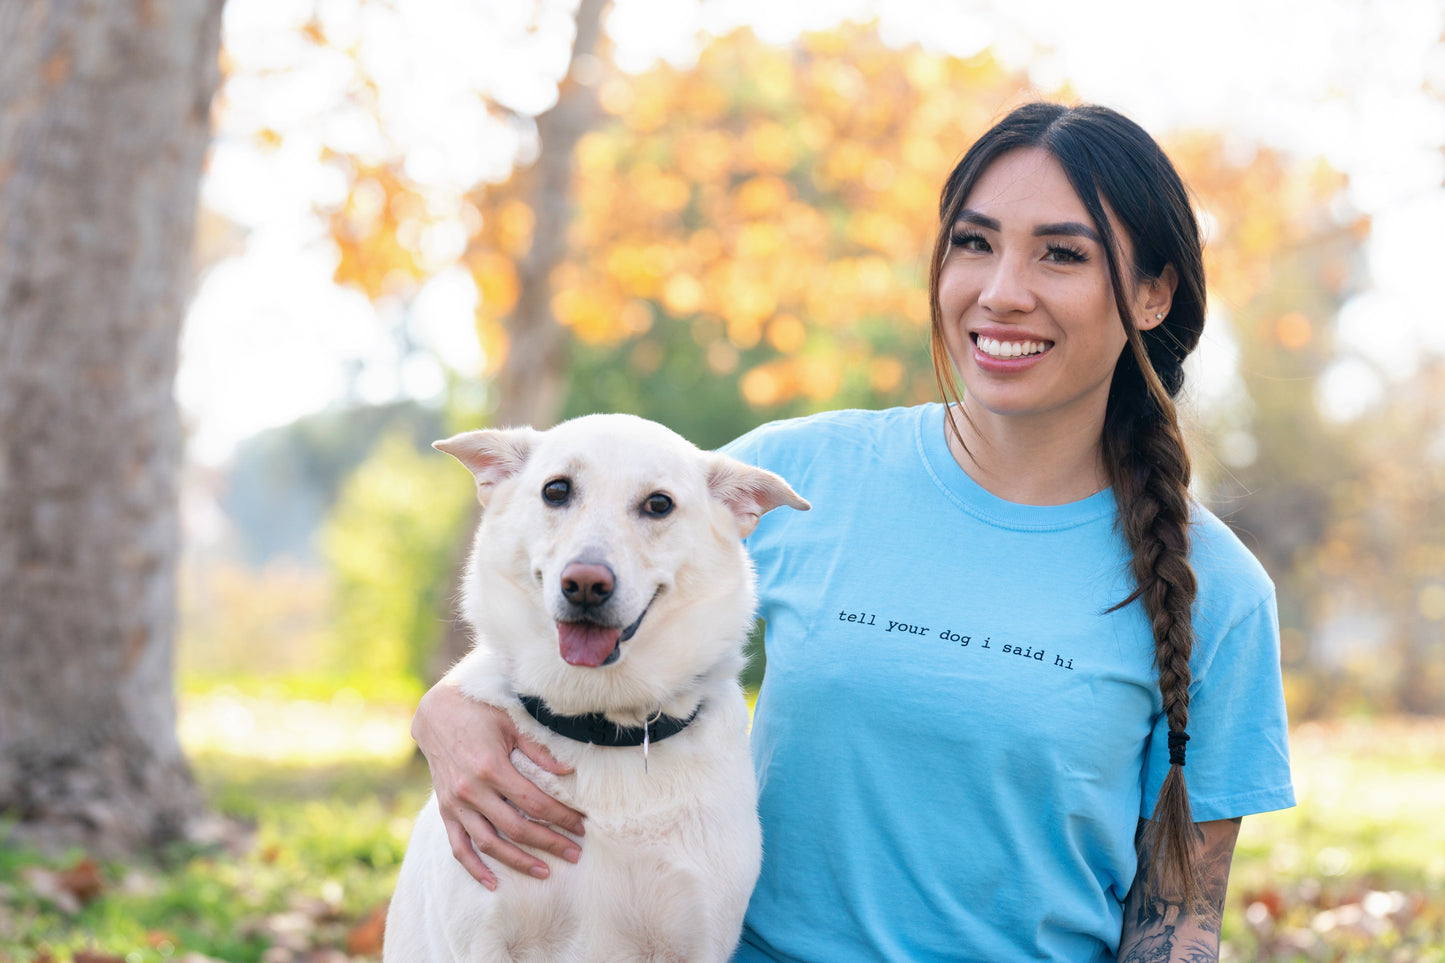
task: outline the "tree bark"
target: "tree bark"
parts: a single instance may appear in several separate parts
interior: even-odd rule
[[[16,836],[44,847],[79,844],[100,855],[135,853],[187,835],[202,808],[176,737],[172,666],[181,438],[173,390],[180,325],[193,276],[191,248],[199,179],[209,136],[210,101],[219,79],[218,54],[222,0],[0,0],[0,432],[0,816],[19,819]]]

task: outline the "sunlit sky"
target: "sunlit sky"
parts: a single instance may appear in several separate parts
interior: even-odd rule
[[[443,366],[474,376],[481,361],[471,325],[476,294],[463,271],[445,268],[466,242],[458,228],[424,239],[438,272],[410,310],[409,336],[434,351],[401,364],[397,307],[377,307],[329,282],[334,262],[314,205],[338,198],[342,185],[317,162],[321,146],[382,150],[384,136],[406,147],[410,175],[437,186],[436,203],[444,206],[475,181],[503,172],[516,142],[485,120],[473,91],[485,90],[519,111],[546,109],[568,54],[569,5],[509,0],[442,0],[394,5],[403,11],[356,17],[353,0],[320,0],[316,5],[333,35],[360,40],[383,93],[384,133],[363,111],[340,109],[352,70],[342,54],[320,55],[295,35],[312,6],[284,0],[228,0],[223,40],[245,77],[228,85],[203,190],[204,203],[244,230],[244,239],[200,280],[186,323],[177,391],[197,461],[221,464],[245,436],[350,398],[367,401],[436,396],[444,382]],[[1416,365],[1421,352],[1445,353],[1445,318],[1434,284],[1445,258],[1445,3],[1440,0],[1218,0],[1208,4],[1041,0],[841,0],[788,4],[771,0],[616,0],[607,26],[623,69],[642,70],[661,57],[685,67],[705,37],[747,22],[766,40],[786,42],[803,29],[824,28],[845,19],[877,19],[886,39],[967,56],[989,46],[1007,65],[1026,68],[1041,90],[1067,80],[1082,98],[1119,108],[1158,135],[1187,126],[1227,131],[1245,152],[1256,142],[1327,160],[1350,176],[1349,204],[1371,216],[1370,288],[1345,306],[1339,329],[1353,356],[1332,370],[1319,403],[1332,417],[1350,418]],[[1214,325],[1202,350],[1217,391],[1227,386],[1231,354],[1226,326]],[[264,125],[284,135],[278,149],[258,151],[247,133]]]

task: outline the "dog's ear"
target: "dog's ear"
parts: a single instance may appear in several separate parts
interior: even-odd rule
[[[540,433],[530,428],[492,429],[469,431],[433,443],[434,448],[453,456],[472,472],[476,480],[478,501],[485,506],[496,484],[517,473],[522,469]]]
[[[737,523],[740,536],[745,538],[754,530],[761,516],[775,508],[785,505],[800,510],[809,510],[810,504],[793,490],[786,481],[773,472],[749,465],[725,455],[716,454],[707,474],[710,492],[730,509]]]

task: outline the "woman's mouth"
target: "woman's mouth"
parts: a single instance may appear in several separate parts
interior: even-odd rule
[[[974,335],[974,346],[983,354],[988,357],[1001,360],[1023,357],[1042,353],[1052,346],[1052,342],[1031,340],[1005,341],[979,335]]]

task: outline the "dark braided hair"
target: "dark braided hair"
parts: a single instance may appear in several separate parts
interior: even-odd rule
[[[1021,148],[1043,148],[1059,162],[1102,238],[1115,302],[1128,340],[1111,378],[1101,448],[1119,512],[1120,525],[1132,555],[1133,592],[1110,612],[1140,600],[1153,630],[1159,690],[1170,733],[1171,765],[1144,840],[1154,862],[1148,870],[1188,901],[1197,897],[1196,855],[1197,841],[1182,771],[1189,716],[1190,657],[1194,639],[1191,610],[1198,584],[1189,561],[1190,463],[1174,402],[1184,380],[1183,360],[1198,345],[1204,321],[1205,291],[1200,233],[1185,187],[1169,159],[1141,127],[1106,107],[1032,103],[1015,109],[974,144],[948,177],[940,202],[941,227],[934,249],[930,279],[933,360],[936,378],[946,399],[958,402],[955,376],[943,338],[939,280],[953,225],[979,175],[1002,154]],[[1168,313],[1161,323],[1144,331],[1125,313],[1132,300],[1131,285],[1158,280],[1169,266],[1178,278]],[[1121,248],[1105,206],[1133,244],[1133,265],[1121,265]]]

